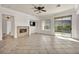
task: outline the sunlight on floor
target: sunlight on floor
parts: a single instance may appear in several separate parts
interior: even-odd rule
[[[56,32],[55,35],[60,36],[62,36],[71,37],[71,33],[64,33]]]
[[[61,39],[68,40],[76,42],[79,42],[79,41],[72,38],[64,37],[60,36],[56,36],[56,37]]]

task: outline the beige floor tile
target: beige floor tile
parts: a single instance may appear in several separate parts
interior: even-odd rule
[[[9,36],[5,38],[5,40],[0,41],[0,53],[5,54],[3,53],[8,54],[70,54],[71,52],[71,54],[75,53],[78,54],[79,52],[79,42],[72,41],[68,40],[60,39],[54,36],[39,34],[32,34],[31,36],[27,37],[28,36],[24,37],[23,37],[15,39]]]

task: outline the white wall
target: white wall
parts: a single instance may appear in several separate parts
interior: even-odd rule
[[[7,33],[8,35],[11,31],[11,22],[9,21],[7,21]]]
[[[0,22],[0,29],[1,27],[0,32],[0,39],[2,36],[2,23],[1,25],[2,21],[1,20],[2,20],[1,16],[2,18],[2,14],[7,14],[15,17],[14,18],[15,23],[14,21],[15,25],[13,26],[15,26],[14,31],[14,37],[17,38],[17,26],[29,26],[30,28],[30,34],[35,32],[36,28],[36,26],[34,27],[30,27],[29,21],[32,20],[36,21],[39,20],[37,17],[33,16],[23,13],[17,11],[11,10],[6,8],[0,7],[0,20],[1,24]]]
[[[3,28],[2,33],[5,34],[3,33],[7,34],[7,23],[4,19],[2,14],[2,30]]]
[[[76,20],[77,26],[77,37],[79,40],[79,4],[77,10],[76,14],[77,22]]]
[[[1,12],[0,15],[0,40],[2,40],[2,21]]]
[[[11,34],[13,37],[15,30],[14,32],[15,26],[15,21],[13,15],[11,18]]]
[[[36,26],[32,27],[31,25],[30,27],[30,22],[31,20],[35,21],[39,20],[39,19],[33,16],[28,15],[24,14],[26,15],[20,14],[18,15],[16,15],[15,18],[16,22],[15,20],[15,28],[17,31],[17,26],[29,26],[29,34],[35,33],[36,31]],[[15,32],[16,33],[15,36],[17,36],[16,30]],[[20,18],[19,19],[19,17],[20,17]],[[16,19],[17,19],[17,20],[16,21]]]

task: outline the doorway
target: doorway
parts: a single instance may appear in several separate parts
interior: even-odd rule
[[[57,35],[67,37],[72,37],[72,16],[70,15],[68,16],[56,17],[54,19],[54,23],[55,27],[54,25],[55,31],[55,35]]]
[[[14,37],[14,16],[9,15],[5,14],[2,14],[2,37],[3,39],[7,37],[8,36]]]

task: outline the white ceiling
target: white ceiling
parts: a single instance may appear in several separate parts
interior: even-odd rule
[[[3,4],[0,6],[4,7],[16,10],[17,11],[23,12],[28,14],[35,15],[39,15],[40,16],[54,13],[60,12],[66,10],[68,10],[74,8],[74,4],[61,4],[61,7],[57,7],[56,8],[57,4],[42,4],[45,6],[45,10],[47,10],[47,12],[43,12],[39,14],[37,14],[34,12],[33,5],[31,4]],[[37,5],[38,5],[38,4],[37,3]]]

